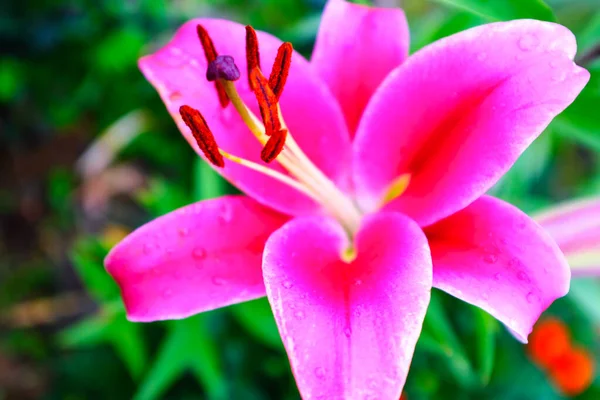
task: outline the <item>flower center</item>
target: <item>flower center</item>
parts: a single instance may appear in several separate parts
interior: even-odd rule
[[[270,75],[268,79],[263,75],[260,66],[258,40],[254,28],[246,26],[246,51],[249,85],[256,97],[261,115],[261,120],[250,110],[241,98],[233,82],[239,79],[240,73],[232,57],[227,55],[219,55],[206,29],[198,24],[197,32],[208,62],[206,77],[210,81],[214,81],[221,106],[225,108],[231,103],[251,132],[263,146],[260,157],[267,164],[276,160],[287,170],[289,176],[267,166],[230,154],[218,146],[212,133],[200,112],[186,105],[180,106],[180,113],[183,120],[190,129],[199,147],[210,162],[217,167],[224,167],[224,158],[271,177],[301,192],[321,205],[340,222],[352,237],[358,230],[361,218],[361,213],[356,206],[306,155],[298,145],[284,120],[279,104],[279,99],[284,88],[290,68],[293,51],[291,43],[283,43],[279,49]]]

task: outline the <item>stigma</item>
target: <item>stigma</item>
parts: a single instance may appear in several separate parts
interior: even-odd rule
[[[214,82],[220,105],[224,108],[233,106],[249,130],[262,145],[260,156],[262,163],[248,160],[230,153],[219,147],[201,112],[187,105],[181,106],[179,111],[183,121],[190,130],[198,146],[208,162],[219,168],[225,167],[225,159],[266,175],[304,194],[322,206],[328,214],[338,220],[352,237],[357,232],[361,218],[361,213],[351,199],[336,186],[306,155],[295,141],[292,133],[285,123],[279,101],[285,89],[291,66],[293,51],[292,43],[283,43],[279,48],[268,78],[262,73],[258,35],[251,26],[246,26],[246,71],[249,86],[255,96],[261,118],[256,116],[244,102],[236,89],[235,82],[242,76],[232,56],[219,54],[208,32],[202,25],[197,25],[198,37],[208,64],[205,78],[209,81]],[[276,161],[285,169],[287,173],[271,168],[269,164]]]

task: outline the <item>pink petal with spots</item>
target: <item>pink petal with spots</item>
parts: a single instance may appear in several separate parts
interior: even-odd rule
[[[228,196],[204,201],[184,207],[159,218],[139,228],[113,248],[105,260],[105,267],[120,287],[128,318],[133,321],[149,321],[184,318],[197,313],[265,296],[261,267],[261,261],[264,244],[269,235],[288,219],[243,196]]]
[[[210,34],[220,55],[233,55],[242,77],[234,83],[247,105],[260,117],[256,99],[248,87],[245,53],[245,26],[229,21],[210,19],[195,19],[183,25],[167,45],[155,53],[140,59],[139,65],[146,78],[154,85],[184,136],[198,153],[198,148],[190,132],[179,116],[179,106],[186,104],[201,111],[221,148],[235,155],[263,164],[260,159],[261,145],[249,130],[231,105],[225,109],[221,109],[213,83],[206,81],[206,61],[196,33],[196,26],[201,23]],[[349,181],[348,166],[351,155],[350,138],[339,105],[304,58],[299,53],[294,53],[288,79],[280,100],[283,115],[292,135],[308,156],[327,176],[344,188]],[[304,195],[272,178],[255,172],[227,160],[225,168],[219,171],[236,186],[260,202],[287,214],[296,215],[310,214],[320,210],[320,206]],[[258,32],[262,68],[265,75],[269,75],[278,47],[283,43],[269,34]],[[276,161],[268,165],[283,171]]]
[[[591,276],[600,274],[600,198],[596,197],[582,200],[572,201],[549,208],[544,212],[534,216],[535,220],[552,236],[566,256],[574,276]]]
[[[413,218],[422,226],[427,226],[465,207],[484,193],[508,170],[518,157],[555,117],[574,100],[589,79],[589,73],[572,62],[576,49],[575,39],[571,32],[560,25],[532,20],[518,20],[483,25],[440,40],[416,53],[386,78],[365,110],[354,143],[354,178],[361,205],[367,210],[377,209],[391,183],[402,174],[411,174],[412,179],[406,192],[388,204],[389,209],[402,211]]]
[[[347,234],[336,222],[325,218],[309,217],[292,220],[274,233],[267,242],[263,262],[264,278],[268,297],[294,373],[302,399],[359,399],[397,400],[403,387],[430,297],[431,281],[431,257],[425,236],[416,223],[398,213],[381,213],[366,218],[356,238],[357,258],[349,264],[340,260],[340,255],[349,245]]]
[[[567,263],[559,248],[549,235],[529,217],[511,205],[495,198],[484,196],[463,210],[426,229],[432,253],[434,273],[434,286],[454,296],[483,309],[505,324],[518,339],[524,342],[541,313],[555,300],[569,292],[570,271]]]
[[[344,0],[330,0],[325,7],[311,60],[311,64],[327,84],[341,106],[351,133],[354,133],[366,105],[373,93],[389,72],[402,63],[408,57],[409,37],[408,26],[404,12],[398,8],[379,8],[349,3]]]

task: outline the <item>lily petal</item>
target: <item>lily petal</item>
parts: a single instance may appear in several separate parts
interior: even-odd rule
[[[399,213],[380,213],[366,218],[356,238],[357,258],[348,264],[339,258],[349,245],[347,235],[337,223],[326,218],[310,217],[294,219],[275,232],[267,241],[263,262],[264,278],[268,297],[301,394],[304,399],[398,399],[406,377],[430,297],[431,281],[431,259],[425,236],[416,223]]]
[[[229,21],[212,19],[197,19],[184,24],[168,44],[155,53],[140,59],[139,65],[146,78],[154,85],[188,142],[200,154],[192,135],[179,116],[179,106],[186,104],[201,111],[212,131],[219,146],[237,156],[263,164],[260,158],[261,146],[231,105],[224,109],[220,106],[214,84],[206,80],[206,59],[197,37],[196,26],[201,23],[211,35],[219,54],[233,56],[242,76],[235,84],[243,99],[256,115],[260,115],[256,99],[248,85],[245,51],[245,26]],[[307,155],[326,175],[343,188],[348,179],[347,172],[351,154],[350,139],[340,107],[317,74],[312,71],[307,61],[298,53],[293,53],[288,79],[280,99],[282,112],[290,132]],[[217,170],[239,188],[260,202],[287,214],[298,215],[313,213],[321,207],[304,195],[272,178],[227,161],[225,168]],[[279,46],[283,43],[267,33],[258,32],[263,73],[268,77]],[[284,171],[277,163],[273,161],[269,166]]]
[[[120,287],[128,318],[132,321],[146,322],[159,320],[184,318],[197,313],[265,296],[261,267],[261,260],[264,244],[269,235],[286,221],[286,217],[260,205],[250,198],[239,196],[228,196],[216,199],[203,201],[178,209],[139,228],[113,248],[105,260],[105,267]]]
[[[575,38],[569,30],[557,24],[531,20],[518,20],[483,25],[440,40],[414,54],[386,78],[365,110],[354,143],[354,178],[361,205],[368,211],[379,207],[389,185],[401,175],[411,174],[410,184],[404,193],[388,204],[388,208],[404,212],[425,227],[465,207],[484,193],[504,174],[527,147],[545,128],[553,118],[571,103],[589,80],[589,73],[572,62],[576,49]]]
[[[325,7],[311,60],[311,64],[327,84],[341,106],[351,133],[354,133],[364,109],[375,90],[387,75],[407,58],[409,45],[409,29],[404,12],[398,8],[379,8],[349,3],[344,0],[330,0]]]
[[[541,213],[532,217],[552,236],[566,256],[574,276],[600,275],[600,197],[571,201],[552,207]]]
[[[547,233],[528,216],[513,206],[493,197],[483,196],[466,208],[426,229],[431,249],[434,269],[434,286],[454,296],[483,309],[502,322],[520,340],[525,342],[540,314],[555,300],[569,292],[570,272],[567,262],[557,245]]]

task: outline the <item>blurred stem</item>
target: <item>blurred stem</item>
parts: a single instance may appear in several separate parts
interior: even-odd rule
[[[596,60],[600,58],[600,43],[597,43],[591,47],[576,60],[576,63],[584,67],[590,64]]]
[[[193,196],[195,201],[205,200],[222,196],[226,191],[226,183],[222,177],[210,166],[202,158],[197,157],[194,162],[193,187]]]

